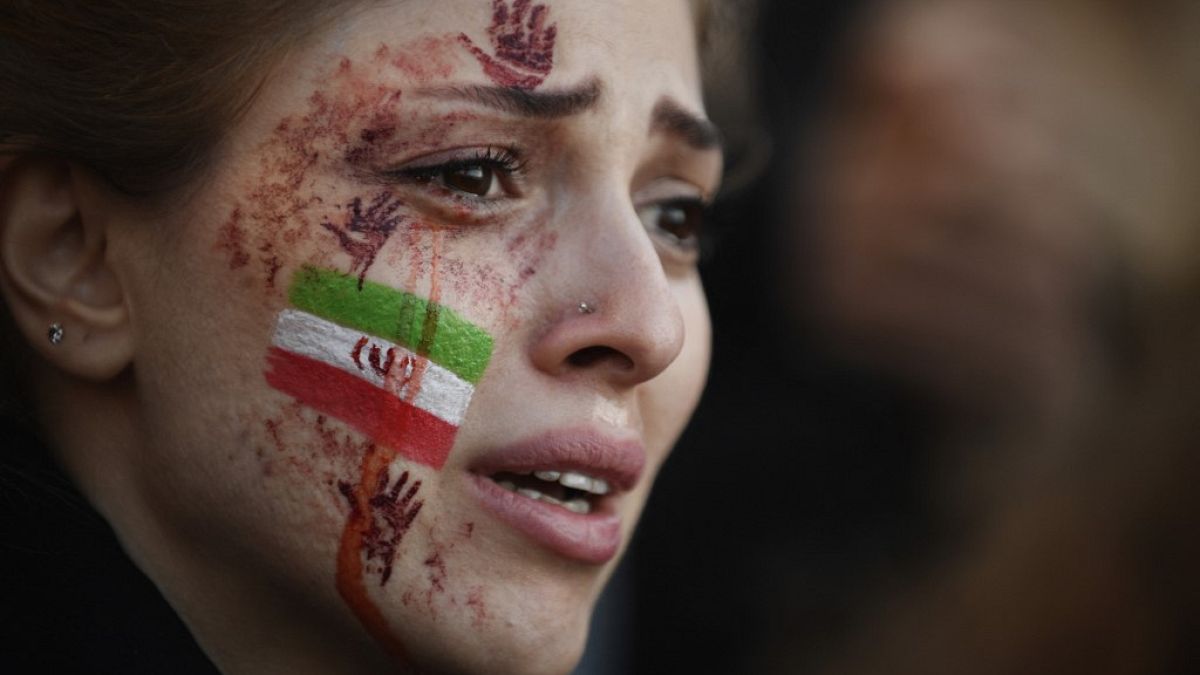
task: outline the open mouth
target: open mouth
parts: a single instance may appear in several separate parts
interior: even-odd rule
[[[619,438],[585,428],[553,430],[511,445],[487,450],[468,467],[472,489],[483,507],[503,523],[560,556],[589,564],[605,564],[619,553],[623,537],[622,502],[637,484],[644,467],[647,452],[637,438]],[[516,551],[525,556],[527,549],[519,546]]]
[[[574,471],[546,470],[518,473],[503,471],[488,477],[501,487],[524,497],[560,507],[577,514],[587,515],[591,513],[598,500],[610,492],[610,487],[607,481]]]

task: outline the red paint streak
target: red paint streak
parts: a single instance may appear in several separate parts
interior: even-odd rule
[[[325,415],[317,414],[314,428],[321,440],[325,457],[337,461],[357,461],[370,443],[365,444],[361,441],[347,433],[342,433],[329,426],[328,419]],[[304,410],[298,402],[297,405],[298,410]]]
[[[428,568],[428,575],[431,587],[430,588],[431,592],[443,593],[445,589],[444,583],[447,577],[446,565],[439,550],[430,556],[424,561],[424,565]]]
[[[488,31],[493,54],[486,53],[465,34],[459,34],[459,40],[475,57],[489,77],[498,85],[529,90],[539,87],[552,71],[557,29],[556,25],[546,25],[549,9],[544,3],[533,5],[530,0],[514,0],[510,7],[509,0],[493,0],[493,18]]]
[[[471,608],[473,612],[473,618],[472,623],[475,628],[481,628],[486,622],[489,616],[484,599],[482,586],[471,589],[466,602],[467,606]]]
[[[429,298],[422,328],[422,334],[417,346],[417,353],[426,357],[431,352],[437,336],[437,328],[440,315],[440,306],[441,294],[438,269],[443,249],[443,233],[435,229],[432,233],[432,246],[430,266],[430,283]]]
[[[432,236],[430,263],[430,287],[426,314],[422,328],[422,334],[416,349],[417,353],[422,356],[427,356],[436,337],[437,321],[439,313],[441,294],[438,270],[440,260],[442,255],[443,237],[441,232],[434,230]],[[414,362],[410,361],[405,371],[404,401],[412,403],[420,393],[424,375],[430,363],[427,358],[420,358]],[[419,265],[411,265],[407,288],[414,288],[419,274]],[[441,468],[441,463],[434,468]]]
[[[457,41],[454,36],[444,36],[442,37],[427,37],[408,45],[404,51],[390,59],[390,64],[405,75],[409,79],[417,83],[428,83],[435,80],[444,81],[454,75],[455,63],[448,57],[452,53],[451,48]],[[376,56],[377,60],[385,60],[389,57],[386,52],[381,55],[378,50]]]
[[[274,290],[276,286],[276,281],[278,273],[282,268],[283,263],[278,257],[272,254],[263,258],[262,262],[267,266],[266,281],[267,290]]]
[[[360,480],[357,486],[339,482],[339,489],[350,503],[350,512],[341,538],[337,560],[336,585],[340,595],[370,634],[395,658],[403,662],[407,656],[406,650],[378,607],[370,598],[365,581],[364,556],[369,560],[374,556],[389,556],[383,573],[390,576],[390,565],[400,542],[419,512],[423,502],[413,500],[420,486],[419,480],[401,498],[400,493],[407,478],[407,471],[391,490],[387,490],[387,470],[395,456],[394,452],[382,446],[371,445],[363,455]]]
[[[448,261],[447,266],[457,271],[452,277],[456,294],[463,297],[470,297],[474,305],[494,308],[498,313],[500,321],[512,323],[513,312],[521,301],[523,289],[536,275],[558,244],[558,233],[547,227],[544,218],[539,218],[525,226],[517,233],[506,241],[502,261],[473,261],[467,265],[462,265],[457,261]]]
[[[280,421],[276,420],[268,419],[263,422],[266,428],[274,446],[277,452],[283,453],[285,447],[280,436]]]
[[[345,158],[348,163],[357,166],[369,165],[379,153],[380,145],[392,139],[396,131],[395,125],[383,118],[376,122],[376,126],[362,130],[359,135],[360,142],[345,153]]]
[[[438,549],[425,559],[426,572],[430,581],[430,586],[425,592],[425,606],[433,616],[437,618],[437,609],[433,602],[433,595],[443,595],[446,590],[446,564],[442,557],[442,551]],[[450,602],[455,602],[453,597]]]
[[[268,354],[268,370],[265,374],[268,383],[276,389],[294,398],[307,407],[339,419],[375,442],[387,446],[408,459],[438,469],[444,465],[457,433],[456,427],[372,384],[332,366],[272,347]]]
[[[349,214],[345,221],[336,225],[327,220],[322,222],[322,227],[334,234],[340,246],[352,259],[350,274],[359,274],[359,289],[363,287],[366,274],[380,251],[404,220],[404,216],[397,213],[403,206],[402,202],[394,198],[390,192],[385,191],[375,196],[364,211],[362,199],[356,196],[352,201]]]
[[[237,270],[249,264],[251,257],[245,248],[246,234],[240,224],[242,217],[240,209],[235,209],[220,230],[215,248],[229,255],[229,270]]]

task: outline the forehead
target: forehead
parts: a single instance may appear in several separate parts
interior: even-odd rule
[[[382,45],[405,54],[407,67],[389,75],[399,80],[450,77],[460,81],[489,84],[486,72],[459,39],[468,40],[490,55],[518,56],[522,46],[535,45],[551,55],[552,67],[540,84],[548,88],[569,87],[596,77],[616,96],[669,96],[698,108],[701,104],[694,21],[689,0],[405,0],[372,7],[347,15],[317,40],[317,51],[327,58],[342,56],[356,59],[373,53]],[[549,46],[544,38],[549,30],[552,38]]]

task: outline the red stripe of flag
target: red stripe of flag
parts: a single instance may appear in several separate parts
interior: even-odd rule
[[[266,379],[272,387],[296,399],[305,405],[344,422],[379,443],[414,461],[440,469],[446,460],[455,439],[457,427],[398,398],[392,394],[364,380],[325,363],[273,347],[269,351]]]

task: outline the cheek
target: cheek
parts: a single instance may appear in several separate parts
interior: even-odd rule
[[[546,263],[558,246],[559,233],[547,227],[547,217],[539,214],[526,223],[511,228],[492,237],[480,238],[477,243],[460,255],[447,255],[444,270],[444,277],[448,291],[465,307],[473,307],[493,325],[506,331],[517,328],[523,315],[522,307],[527,296],[527,288],[541,274]]]

